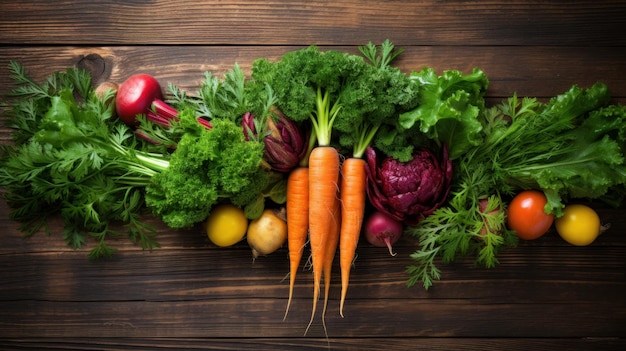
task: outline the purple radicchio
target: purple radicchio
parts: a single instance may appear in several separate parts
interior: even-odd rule
[[[441,159],[430,150],[424,148],[418,149],[413,153],[413,159],[407,162],[401,162],[390,157],[383,158],[378,156],[373,148],[369,147],[366,152],[368,185],[367,192],[370,203],[378,210],[389,215],[394,219],[409,225],[415,225],[423,218],[433,212],[445,202],[450,190],[450,186],[452,175],[452,163],[449,159],[447,147],[443,146]]]
[[[255,117],[252,113],[248,112],[243,116],[242,122],[246,138],[251,139],[253,134],[256,137],[263,137],[264,147],[264,159],[273,171],[286,173],[295,168],[306,155],[308,144],[308,137],[301,130],[295,122],[287,117],[278,109],[273,109],[273,116],[267,118],[266,133],[259,135],[255,122]]]

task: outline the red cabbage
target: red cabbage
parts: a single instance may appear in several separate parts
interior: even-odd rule
[[[453,170],[452,163],[449,158],[447,147],[443,146],[441,158],[437,156],[432,150],[421,148],[414,151],[412,160],[405,162],[401,162],[393,158],[379,156],[373,148],[368,148],[366,153],[368,184],[367,192],[370,203],[378,210],[387,214],[394,219],[405,224],[412,225],[433,212],[445,202],[450,190],[450,186]]]

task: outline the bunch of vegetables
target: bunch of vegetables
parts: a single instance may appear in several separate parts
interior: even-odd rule
[[[214,95],[202,96],[192,104],[174,86],[176,108],[163,103],[160,87],[154,78],[137,74],[119,86],[121,92],[129,85],[135,86],[134,94],[122,95],[113,88],[99,94],[93,89],[89,74],[76,68],[53,74],[43,84],[37,84],[27,77],[24,68],[13,62],[9,68],[18,86],[11,93],[8,124],[13,130],[13,145],[3,145],[0,172],[0,183],[5,190],[4,196],[11,209],[10,218],[23,223],[21,230],[30,235],[45,227],[50,216],[60,215],[65,224],[63,236],[71,248],[81,248],[90,236],[96,238],[96,245],[89,254],[90,258],[110,257],[116,250],[107,244],[106,238],[120,236],[115,223],[127,225],[129,238],[147,249],[158,247],[153,228],[141,221],[146,208],[173,228],[187,228],[204,220],[213,206],[226,199],[235,205],[246,209],[247,218],[257,218],[263,210],[263,200],[269,196],[281,202],[280,178],[262,166],[264,145],[260,140],[246,140],[240,122],[232,117],[242,109],[262,112],[269,97],[263,89],[250,88],[255,94],[254,102],[241,100],[235,105],[230,94],[244,94],[238,89],[243,80],[240,70],[234,69],[223,83],[208,77],[202,87],[209,85]],[[201,116],[202,109],[209,104],[224,106],[219,115]],[[135,120],[127,118],[135,112]]]
[[[114,109],[111,103],[113,90],[107,90],[101,100],[92,89],[90,76],[84,71],[71,69],[53,74],[41,86],[29,79],[21,66],[14,62],[10,66],[12,75],[18,85],[11,93],[14,102],[7,111],[9,127],[13,128],[13,145],[3,145],[0,172],[0,183],[5,190],[4,196],[11,209],[10,217],[24,224],[19,228],[29,235],[46,226],[48,217],[60,215],[64,222],[63,237],[71,248],[80,248],[87,240],[86,232],[97,241],[89,257],[110,256],[114,250],[106,244],[105,238],[119,235],[111,223],[120,221],[128,225],[128,238],[146,248],[158,246],[151,227],[142,222],[141,217],[144,202],[143,189],[153,175],[167,168],[169,156],[135,138],[130,128],[113,118]]]
[[[90,253],[91,258],[108,257],[115,251],[104,239],[121,234],[114,224],[120,222],[128,227],[128,237],[147,249],[158,247],[153,228],[142,221],[143,213],[151,212],[171,228],[189,228],[201,222],[211,242],[223,248],[247,239],[255,259],[288,244],[290,280],[285,319],[292,300],[297,271],[309,245],[314,286],[310,326],[315,316],[323,278],[324,292],[323,320],[326,313],[333,261],[338,251],[341,277],[340,313],[343,317],[351,270],[361,234],[373,245],[385,247],[394,255],[392,246],[403,233],[420,239],[408,270],[408,286],[421,282],[427,290],[441,275],[436,262],[448,263],[461,256],[474,255],[479,266],[494,267],[501,248],[543,235],[554,224],[567,242],[587,244],[571,234],[571,218],[580,213],[599,227],[593,213],[567,205],[572,198],[601,199],[612,204],[621,204],[626,182],[626,107],[611,104],[607,87],[600,83],[585,89],[576,86],[546,102],[513,96],[488,109],[483,98],[490,82],[479,68],[466,75],[453,69],[439,74],[429,67],[406,74],[390,64],[401,53],[388,40],[377,46],[370,43],[359,48],[360,56],[334,50],[320,51],[316,45],[286,53],[279,61],[256,59],[248,79],[237,64],[221,78],[206,72],[198,90],[190,94],[170,84],[165,92],[154,77],[139,73],[122,83],[94,90],[88,73],[75,69],[55,73],[40,85],[29,79],[21,66],[11,62],[11,73],[18,86],[9,94],[8,124],[13,130],[13,145],[3,145],[0,161],[0,183],[14,219],[23,223],[22,229],[29,235],[45,227],[47,218],[60,215],[65,224],[63,236],[73,249],[83,246],[91,236],[97,243]],[[519,205],[515,195],[535,198],[532,215]]]
[[[325,290],[324,315],[328,297],[332,264],[337,248],[339,249],[342,284],[340,311],[342,315],[349,279],[349,275],[365,214],[367,177],[364,153],[377,137],[378,130],[384,126],[389,130],[395,129],[395,116],[416,106],[418,85],[398,69],[390,66],[390,62],[399,54],[387,40],[380,48],[370,44],[359,49],[364,57],[331,50],[322,52],[315,46],[287,53],[276,63],[261,58],[253,63],[252,78],[271,86],[277,97],[277,107],[293,120],[300,123],[310,122],[315,143],[301,166],[289,175],[287,189],[287,217],[290,258],[290,296],[285,317],[288,311],[297,270],[307,238],[310,244],[314,282],[312,322],[314,318],[323,274]],[[342,151],[343,161],[338,150]]]
[[[532,239],[544,234],[549,228],[553,217],[562,217],[565,203],[573,199],[601,199],[613,204],[619,204],[626,182],[625,145],[626,107],[617,105],[607,105],[611,97],[605,84],[598,83],[587,89],[575,87],[543,104],[534,98],[519,98],[514,95],[495,106],[481,111],[476,119],[480,124],[477,144],[468,148],[456,158],[451,196],[446,205],[436,210],[417,225],[407,229],[407,233],[420,239],[420,247],[412,256],[416,263],[407,269],[410,276],[408,284],[413,285],[420,280],[427,289],[434,279],[439,279],[441,273],[435,264],[435,258],[441,257],[444,264],[460,256],[474,254],[478,265],[491,268],[498,263],[496,254],[501,247],[515,244],[518,237]],[[535,233],[522,233],[526,228],[514,225],[506,225],[506,204],[516,193],[529,190],[538,191],[544,198],[538,220],[530,223],[527,211],[514,211],[520,206],[512,202],[508,217],[508,224],[521,221],[528,224]]]

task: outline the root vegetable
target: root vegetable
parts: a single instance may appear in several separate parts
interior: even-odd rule
[[[309,205],[309,172],[308,167],[299,167],[291,171],[288,178],[287,187],[287,200],[286,207],[289,259],[290,278],[288,300],[284,318],[286,319],[292,300],[297,272],[301,261],[308,236],[308,231],[309,215],[308,211]]]
[[[252,250],[254,260],[259,256],[266,256],[278,250],[285,242],[287,238],[287,224],[284,218],[277,210],[271,209],[265,209],[260,217],[250,222],[247,232],[247,241]]]
[[[343,317],[343,309],[347,294],[351,269],[353,264],[360,235],[365,212],[366,196],[366,186],[367,182],[366,173],[366,164],[364,159],[354,157],[345,159],[342,165],[342,171],[340,191],[341,215],[341,227],[339,240],[340,258],[341,280],[340,315]]]
[[[491,197],[489,198],[481,198],[478,203],[478,209],[483,219],[483,225],[479,231],[480,237],[476,237],[477,240],[481,240],[490,233],[500,235],[504,229],[505,223],[504,215],[499,216],[502,211],[503,211],[502,204],[496,197]]]
[[[402,235],[403,227],[401,223],[395,220],[388,215],[380,211],[376,211],[369,216],[364,227],[364,234],[367,241],[374,246],[379,247],[387,247],[392,257],[397,254],[393,252],[392,245],[396,243]]]
[[[161,87],[157,79],[150,75],[142,73],[138,73],[130,77],[119,86],[116,97],[116,111],[119,118],[126,124],[130,126],[137,126],[136,116],[142,114],[147,114],[150,109],[152,104],[155,99],[163,99]]]
[[[316,146],[310,154],[309,163],[309,239],[313,272],[313,302],[311,319],[305,332],[305,336],[315,316],[320,289],[324,264],[328,248],[327,242],[329,237],[328,233],[332,230],[337,219],[333,217],[334,205],[337,198],[337,186],[339,182],[339,174],[340,166],[339,155],[336,149],[326,143],[320,143],[327,146]]]

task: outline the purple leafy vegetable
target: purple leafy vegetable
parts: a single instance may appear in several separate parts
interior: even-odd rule
[[[391,157],[380,157],[372,147],[368,148],[366,152],[368,182],[367,191],[370,202],[376,209],[387,214],[396,220],[409,225],[415,224],[424,217],[430,214],[444,203],[449,193],[452,174],[452,163],[449,159],[447,148],[443,146],[441,158],[430,150],[423,148],[414,150],[412,159],[407,162],[401,162]]]

